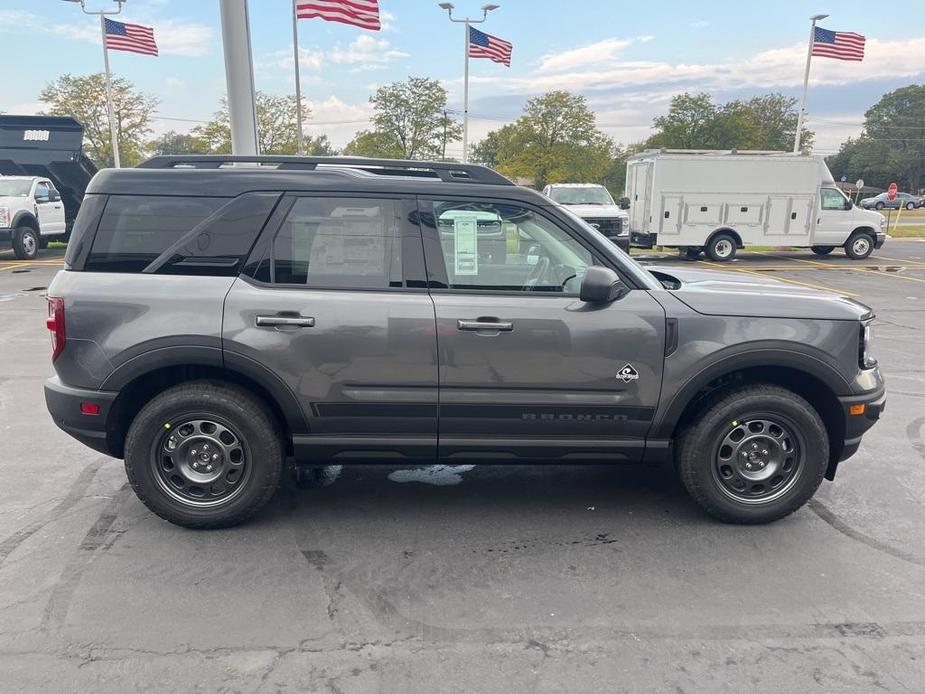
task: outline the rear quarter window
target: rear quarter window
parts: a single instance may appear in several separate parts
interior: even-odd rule
[[[83,270],[101,272],[140,272],[190,230],[228,202],[228,198],[218,197],[199,197],[117,196],[110,196],[100,219],[96,234]]]

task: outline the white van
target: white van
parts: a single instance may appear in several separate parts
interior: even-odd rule
[[[842,247],[851,259],[864,259],[884,243],[884,215],[858,208],[836,186],[823,157],[779,152],[696,150],[650,150],[631,157],[627,164],[627,195],[630,201],[629,226],[633,245],[644,247],[659,245],[684,249],[691,258],[704,251],[715,262],[733,259],[737,249],[751,245],[811,248],[818,255],[828,254],[836,247]]]

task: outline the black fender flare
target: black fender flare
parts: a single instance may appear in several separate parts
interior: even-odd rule
[[[682,385],[671,398],[658,408],[650,434],[653,439],[670,439],[688,404],[710,383],[726,375],[749,368],[782,368],[802,373],[819,381],[836,396],[851,394],[850,382],[823,352],[809,346],[792,343],[752,345],[728,348],[720,352]]]
[[[278,375],[255,360],[233,352],[223,351],[221,347],[200,345],[178,345],[161,347],[143,352],[118,365],[100,386],[99,390],[120,392],[132,382],[153,372],[173,367],[205,367],[214,371],[218,378],[222,372],[240,376],[258,385],[274,400],[274,404],[284,418],[288,429],[293,434],[306,434],[309,430],[301,405],[290,388]]]
[[[29,226],[40,233],[39,222],[33,213],[26,210],[20,210],[13,218],[11,224],[11,228],[16,228],[20,226]]]

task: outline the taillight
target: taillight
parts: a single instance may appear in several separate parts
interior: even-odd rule
[[[51,336],[52,350],[52,361],[56,360],[64,350],[66,338],[65,329],[65,316],[64,299],[55,297],[47,297],[48,307],[48,316],[46,324]]]

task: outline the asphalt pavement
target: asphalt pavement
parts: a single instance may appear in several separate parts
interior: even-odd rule
[[[747,253],[725,266],[699,261],[703,266],[843,292],[876,308],[875,346],[890,392],[884,418],[866,437],[860,450],[806,508],[773,525],[740,528],[715,522],[698,510],[668,470],[602,466],[397,468],[391,465],[326,468],[310,490],[284,486],[255,520],[234,530],[195,532],[173,527],[149,513],[127,488],[121,462],[94,453],[56,429],[45,410],[41,384],[52,372],[43,292],[61,263],[59,250],[29,264],[0,253],[0,620],[0,692],[13,692],[556,692],[923,692],[925,684],[925,242],[893,240],[865,262],[851,262],[838,251],[823,259],[804,252]],[[652,253],[645,262],[691,262]]]

